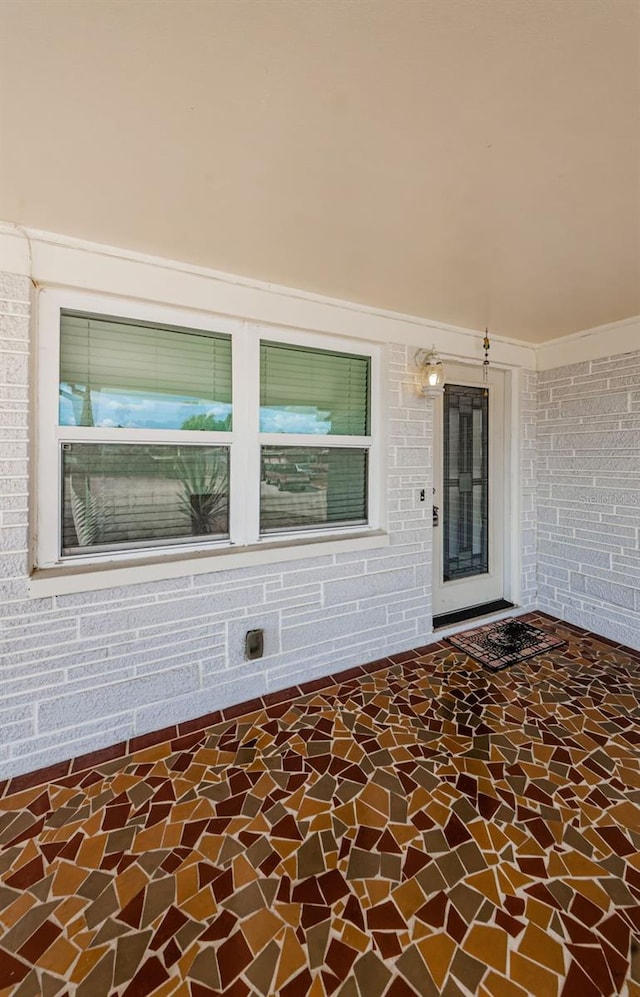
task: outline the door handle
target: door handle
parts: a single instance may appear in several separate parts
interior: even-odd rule
[[[432,523],[433,527],[439,526],[439,507],[433,504],[432,515]]]

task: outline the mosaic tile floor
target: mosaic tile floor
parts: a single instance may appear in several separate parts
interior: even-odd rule
[[[568,645],[493,675],[448,645],[436,645],[381,661],[288,701],[282,693],[226,715],[202,731],[194,721],[127,756],[104,761],[106,753],[51,772],[44,786],[24,778],[11,781],[0,805],[0,993],[17,997],[143,997],[148,994],[187,997],[419,997],[473,995],[484,997],[640,995],[640,973],[631,956],[640,932],[640,657],[538,615],[525,618],[567,637]]]

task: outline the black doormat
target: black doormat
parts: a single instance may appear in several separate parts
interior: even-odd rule
[[[565,641],[517,619],[510,619],[489,624],[447,638],[449,643],[461,650],[493,672],[501,670],[520,661],[525,660],[563,645]]]

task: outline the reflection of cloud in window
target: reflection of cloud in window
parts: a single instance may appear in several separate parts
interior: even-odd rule
[[[93,390],[91,395],[94,423],[95,427],[110,428],[120,427],[133,428],[180,428],[184,421],[193,415],[210,415],[217,419],[224,419],[230,414],[232,406],[228,403],[212,403],[208,400],[196,400],[179,396],[171,399],[166,396],[140,398]],[[65,395],[60,396],[60,425],[77,425],[76,414],[71,400]]]
[[[328,417],[330,412],[321,412],[314,408],[293,410],[261,407],[260,412],[260,431],[268,433],[328,434],[331,430],[331,421]]]

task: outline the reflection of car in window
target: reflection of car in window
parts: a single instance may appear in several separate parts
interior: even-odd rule
[[[303,464],[287,463],[283,463],[273,467],[266,473],[265,477],[268,483],[274,484],[279,490],[294,491],[304,491],[309,487],[311,479],[308,469]]]
[[[263,480],[266,484],[274,486],[281,491],[302,491],[306,492],[326,489],[328,468],[325,451],[318,452],[302,450],[298,452],[271,451],[263,454]]]

